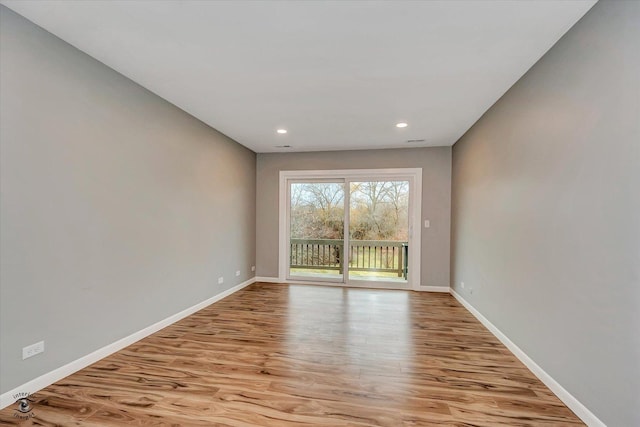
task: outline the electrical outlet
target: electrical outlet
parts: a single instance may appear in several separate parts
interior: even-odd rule
[[[235,276],[238,277],[239,277],[241,273],[240,270],[238,270],[235,272]]]
[[[222,276],[218,278],[218,284],[223,284],[224,280],[224,276],[223,278]]]
[[[27,346],[22,349],[22,359],[24,360],[28,358],[32,357],[40,353],[44,352],[44,341],[41,341],[34,344]]]
[[[255,266],[251,266],[251,271],[254,272],[255,272],[256,267]]]
[[[464,282],[460,282],[461,284],[461,288],[464,289],[465,287],[465,286]]]

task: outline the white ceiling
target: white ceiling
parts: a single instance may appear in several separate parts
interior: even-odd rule
[[[451,145],[596,2],[592,0],[578,1],[487,1],[483,0],[437,1],[150,1],[3,0],[3,4],[256,152],[284,151],[275,145],[292,145],[286,151],[305,151]],[[402,130],[393,125],[402,120],[410,125]],[[280,126],[289,130],[287,135],[275,134]],[[410,139],[425,139],[421,142],[406,143]]]

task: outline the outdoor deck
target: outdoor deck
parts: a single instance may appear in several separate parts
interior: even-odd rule
[[[348,258],[348,270],[351,278],[367,280],[398,281],[406,281],[408,269],[408,242],[404,241],[372,240],[350,240],[348,250],[345,254],[343,239],[290,239],[290,267],[292,275],[307,276],[307,277],[342,278],[343,262]]]

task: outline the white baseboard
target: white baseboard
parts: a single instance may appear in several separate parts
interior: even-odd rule
[[[279,278],[275,277],[261,277],[257,276],[255,279],[256,282],[276,283],[282,283]]]
[[[342,283],[314,281],[303,281],[305,282],[298,281],[282,280],[277,277],[256,277],[256,282],[276,283],[287,284],[304,284],[326,286],[346,286]],[[433,292],[450,293],[450,290],[449,286],[421,286],[412,290],[425,292]],[[386,285],[377,286],[373,283],[369,283],[367,287],[371,288],[390,289],[398,289],[395,287]],[[411,290],[413,289],[406,289]]]
[[[345,286],[344,283],[323,282],[305,281],[286,280],[281,280],[277,277],[256,277],[256,282],[277,283],[296,285],[306,285],[329,286]],[[438,292],[449,293],[449,286],[421,286],[412,290],[422,292]],[[382,285],[377,287],[372,285],[372,288],[387,289],[398,289],[393,287],[389,286]]]
[[[218,301],[234,293],[255,282],[256,278],[254,277],[214,296],[132,334],[82,357],[65,365],[36,378],[26,383],[0,395],[0,410],[16,402],[14,396],[18,393],[24,392],[32,394],[112,354],[160,330]]]
[[[449,292],[473,315],[499,340],[539,379],[568,407],[588,426],[593,427],[607,427],[604,423],[584,405],[538,365],[523,351],[458,293],[452,287]]]
[[[448,286],[421,286],[415,290],[418,290],[416,291],[436,292],[446,293],[450,293],[450,287]]]

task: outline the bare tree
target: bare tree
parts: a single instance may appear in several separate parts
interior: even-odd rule
[[[314,183],[312,184],[304,184],[304,191],[308,193],[312,196],[309,201],[320,208],[320,209],[327,214],[340,205],[343,205],[344,197],[344,187],[342,184],[334,183]]]
[[[395,225],[398,226],[400,222],[400,216],[402,211],[406,211],[408,204],[408,194],[409,186],[407,181],[389,181],[387,188],[387,195],[389,202],[393,205],[395,213]]]
[[[344,213],[344,185],[339,183],[292,183],[291,188],[291,235],[298,238],[310,238],[325,239],[342,238],[344,225],[343,219]]]
[[[371,182],[352,182],[349,187],[351,199],[350,214],[351,234],[354,239],[375,240],[406,240],[408,233],[408,192],[409,186],[407,181],[373,181]],[[333,239],[341,239],[344,232],[344,185],[340,183],[328,183],[295,183],[291,185],[291,235],[297,238]]]

